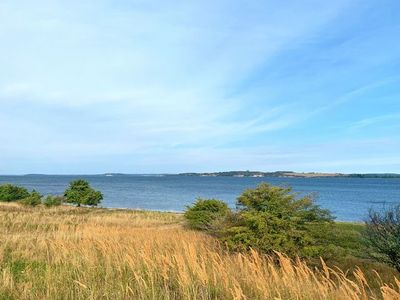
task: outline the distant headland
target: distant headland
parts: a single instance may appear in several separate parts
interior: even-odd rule
[[[158,176],[156,177],[165,176],[186,176],[209,177],[275,177],[298,178],[327,178],[325,177],[335,178],[400,178],[400,173],[352,173],[348,174],[344,173],[315,172],[306,172],[284,171],[274,171],[270,172],[256,171],[248,171],[235,171],[213,172],[200,172],[174,173],[151,174],[125,173],[118,173],[88,174],[61,175],[51,174],[32,174],[18,175],[21,176],[105,176],[109,177],[116,176]],[[1,176],[10,176],[8,175],[0,175]]]
[[[400,178],[400,174],[392,173],[374,173],[358,174],[356,173],[352,174],[336,173],[314,172],[305,172],[283,171],[266,172],[256,171],[229,171],[225,172],[218,172],[196,173],[181,173],[177,175],[184,176],[190,176],[217,177],[221,176],[236,177],[281,177],[304,178],[310,178],[333,177],[341,177],[364,178]]]

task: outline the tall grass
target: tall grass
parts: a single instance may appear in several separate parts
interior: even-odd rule
[[[368,281],[359,269],[351,276],[338,269],[332,269],[323,264],[322,270],[312,269],[300,260],[292,260],[279,253],[274,258],[261,255],[255,251],[246,254],[230,253],[213,239],[200,233],[186,230],[181,227],[182,218],[178,214],[132,211],[111,211],[107,210],[64,207],[47,209],[43,208],[31,208],[0,204],[0,299],[400,299],[400,282],[396,280],[390,285],[381,282],[378,273],[375,280],[379,281],[380,289],[372,290]]]

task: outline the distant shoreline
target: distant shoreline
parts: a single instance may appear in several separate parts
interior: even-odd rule
[[[177,175],[184,176],[189,176],[212,177],[260,177],[258,178],[267,177],[274,177],[297,178],[322,178],[331,177],[335,178],[339,177],[348,178],[400,178],[400,174],[392,173],[378,173],[356,174],[333,173],[311,172],[304,172],[282,171],[269,172],[253,171],[230,171],[228,172],[222,172],[200,173],[182,173]]]
[[[269,177],[288,178],[400,178],[400,174],[396,173],[352,173],[348,174],[344,173],[314,172],[305,172],[283,171],[264,172],[262,171],[228,171],[224,172],[198,172],[176,173],[162,173],[144,174],[114,173],[92,174],[19,174],[0,174],[0,177],[25,176],[74,176],[72,177],[81,176],[104,176],[108,177],[121,176],[143,176],[148,177],[181,176],[204,177],[243,177],[250,178],[248,177],[257,178]]]

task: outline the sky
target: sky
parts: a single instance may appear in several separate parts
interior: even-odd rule
[[[354,173],[400,172],[400,2],[396,0],[345,0],[231,1],[75,0],[0,0],[0,174],[44,173],[49,174],[95,174],[109,172],[136,173],[165,173],[246,170],[272,171],[281,170]]]

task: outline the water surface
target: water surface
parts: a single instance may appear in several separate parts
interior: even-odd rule
[[[331,210],[338,220],[349,221],[364,221],[370,207],[378,208],[400,202],[400,178],[288,178],[266,177],[262,178],[218,177],[164,176],[118,175],[110,176],[98,175],[76,176],[61,176],[29,175],[27,176],[0,176],[0,184],[7,182],[24,186],[30,189],[34,188],[43,194],[62,194],[70,181],[79,178],[86,179],[97,189],[103,192],[104,196],[102,206],[112,208],[133,208],[170,211],[182,211],[198,197],[220,199],[228,202],[230,206],[234,207],[237,196],[245,189],[254,187],[261,182],[268,182],[275,185],[291,185],[295,191],[305,194],[310,193],[315,193],[317,203],[323,207]]]

